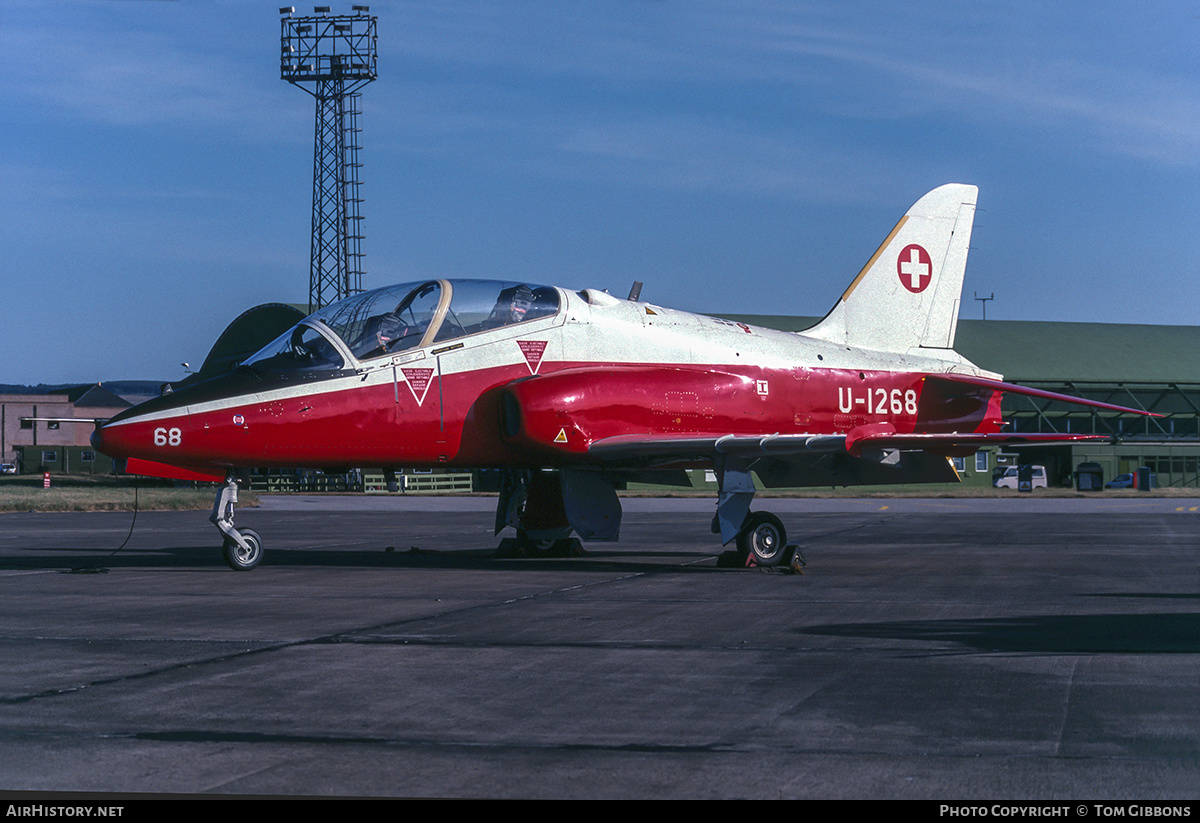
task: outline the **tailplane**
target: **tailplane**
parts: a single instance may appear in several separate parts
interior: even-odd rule
[[[974,185],[946,184],[928,193],[910,208],[824,319],[804,335],[850,346],[905,353],[915,348],[949,349],[953,348],[968,249],[978,191]]]

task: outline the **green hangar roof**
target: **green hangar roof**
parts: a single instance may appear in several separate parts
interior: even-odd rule
[[[1200,327],[1019,321],[959,320],[955,349],[982,367],[1004,374],[1006,378],[1030,381],[1056,381],[1120,383],[1200,383]]]

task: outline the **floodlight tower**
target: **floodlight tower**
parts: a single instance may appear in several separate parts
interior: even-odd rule
[[[281,7],[281,78],[313,95],[316,101],[309,312],[362,290],[362,220],[358,154],[361,129],[358,124],[361,89],[376,78],[376,17],[369,15],[369,6],[354,5],[350,15],[331,15],[329,6],[316,6],[314,16],[293,17],[294,7]]]

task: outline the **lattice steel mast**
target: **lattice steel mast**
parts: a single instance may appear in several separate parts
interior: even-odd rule
[[[311,94],[316,100],[309,312],[362,290],[362,227],[359,149],[360,89],[376,78],[376,17],[368,15],[369,7],[355,5],[351,15],[331,16],[329,6],[317,6],[313,17],[292,17],[294,7],[281,7],[281,78]]]

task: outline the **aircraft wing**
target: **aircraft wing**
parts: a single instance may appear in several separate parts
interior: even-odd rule
[[[587,453],[605,465],[633,470],[709,461],[716,468],[746,472],[752,469],[765,488],[952,483],[961,480],[949,457],[967,457],[982,447],[995,445],[1104,440],[1104,436],[1000,433],[899,433],[889,424],[868,424],[843,435],[776,434],[711,437],[618,436],[593,442]],[[741,515],[734,515],[732,519],[741,522]]]
[[[857,456],[868,450],[879,449],[918,450],[927,451],[946,456],[966,456],[978,449],[991,446],[1064,443],[1084,441],[1110,440],[1110,436],[1100,435],[1037,433],[1011,433],[1007,432],[989,433],[898,433],[887,423],[879,427],[865,426],[850,432],[847,436],[846,452]]]
[[[987,446],[1057,443],[1111,439],[1103,435],[1028,433],[899,433],[889,424],[874,424],[857,428],[845,435],[784,434],[750,435],[727,435],[720,437],[697,437],[625,436],[602,439],[591,444],[588,453],[606,462],[657,457],[668,458],[711,457],[718,454],[731,455],[747,459],[829,453],[847,453],[857,456],[866,450],[881,449],[916,450],[950,454],[960,452],[968,453]]]

